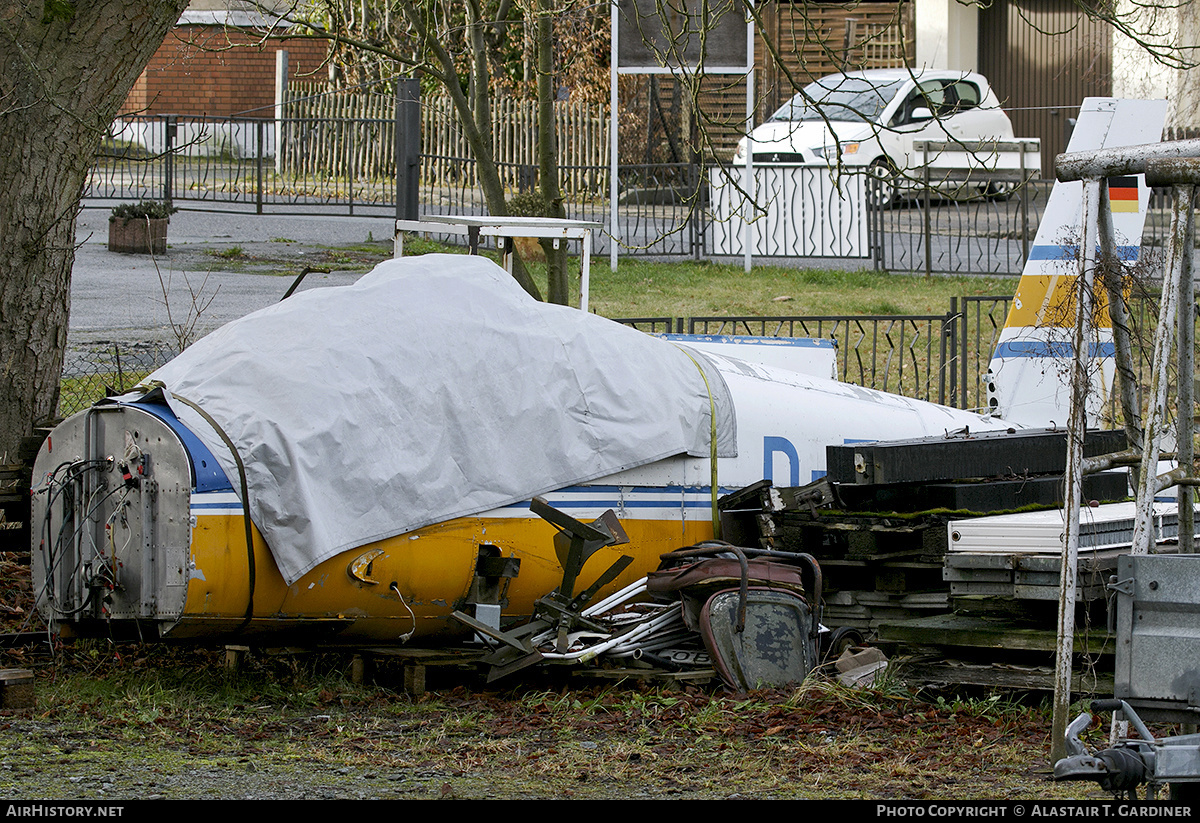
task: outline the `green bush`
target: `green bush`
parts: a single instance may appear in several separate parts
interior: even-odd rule
[[[144,200],[138,203],[126,203],[118,205],[112,209],[111,219],[169,219],[170,215],[176,213],[178,209],[166,203],[149,200]]]
[[[518,217],[550,217],[549,203],[539,194],[534,192],[523,192],[508,199],[506,204],[509,216]]]

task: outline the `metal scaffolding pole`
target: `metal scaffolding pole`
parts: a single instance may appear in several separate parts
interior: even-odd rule
[[[1083,442],[1086,436],[1086,405],[1089,382],[1090,352],[1092,339],[1093,289],[1096,261],[1092,250],[1097,246],[1098,212],[1101,201],[1102,179],[1084,181],[1082,237],[1080,241],[1079,270],[1076,292],[1076,318],[1071,383],[1070,422],[1068,427],[1064,506],[1065,527],[1065,545],[1060,567],[1059,617],[1057,629],[1052,726],[1052,760],[1056,761],[1066,755],[1065,736],[1070,704],[1074,630],[1074,607],[1077,567],[1082,476]]]
[[[1164,278],[1158,329],[1156,333],[1150,403],[1142,445],[1133,546],[1133,553],[1146,553],[1151,539],[1154,496],[1162,484],[1156,470],[1166,423],[1168,370],[1177,305],[1182,294],[1191,295],[1180,282],[1186,264],[1190,282],[1191,214],[1195,183],[1200,182],[1200,141],[1193,140],[1061,155],[1055,160],[1059,182],[1081,180],[1084,184],[1083,223],[1079,257],[1079,275],[1066,477],[1064,549],[1060,569],[1059,609],[1052,728],[1052,759],[1056,761],[1066,756],[1065,737],[1071,691],[1076,578],[1078,562],[1079,514],[1083,472],[1082,441],[1085,435],[1087,380],[1091,342],[1092,289],[1097,264],[1094,258],[1099,240],[1102,255],[1112,250],[1114,239],[1102,235],[1110,228],[1100,206],[1107,206],[1105,179],[1115,175],[1145,174],[1149,185],[1175,184],[1175,205],[1172,222],[1172,243]],[[1190,333],[1186,345],[1191,353]],[[1104,265],[1115,265],[1109,257]],[[1179,474],[1188,474],[1189,465]],[[1190,410],[1190,390],[1186,399]]]

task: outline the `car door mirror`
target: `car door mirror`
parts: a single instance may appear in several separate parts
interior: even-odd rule
[[[918,107],[913,110],[911,117],[912,121],[932,120],[934,116],[931,110],[926,107]]]

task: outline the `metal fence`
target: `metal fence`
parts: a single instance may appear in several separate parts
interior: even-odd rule
[[[1051,181],[1031,181],[1002,198],[977,197],[964,200],[916,197],[890,208],[869,210],[875,267],[883,270],[951,274],[1015,275],[1021,272],[1033,241],[1052,186]]]
[[[972,336],[971,317],[956,311],[957,298],[945,315],[648,318],[626,319],[618,321],[652,333],[720,334],[833,339],[837,344],[837,376],[841,381],[931,401],[967,407],[983,406],[977,398],[958,393],[958,363],[970,361],[976,370],[990,354],[967,342],[990,339],[986,333]],[[114,345],[72,352],[65,367],[60,413],[64,416],[81,410],[106,395],[130,389],[154,369],[176,355],[177,350],[166,344],[139,344],[122,347]],[[999,308],[1008,298],[965,298],[981,304],[990,299]],[[996,324],[996,317],[984,314],[984,324]]]
[[[396,214],[396,181],[369,178],[353,161],[288,171],[275,150],[277,127],[287,140],[324,141],[360,128],[365,135],[382,121],[347,124],[344,120],[269,121],[188,117],[140,117],[121,120],[102,147],[84,195],[91,200],[167,199],[182,208],[193,202],[234,211],[297,213]],[[844,381],[965,408],[983,408],[986,404],[981,377],[1003,327],[1011,296],[955,298],[945,315],[752,318],[651,318],[626,321],[650,331],[832,337],[838,341],[838,374]],[[1009,275],[1020,273],[1051,190],[1049,182],[1033,180],[1006,197],[965,200],[918,198],[887,209],[869,207],[870,264],[882,270]],[[709,257],[706,168],[692,163],[623,165],[619,170],[618,232],[624,253],[676,257]],[[170,353],[106,351],[95,352],[94,362],[67,364],[61,413],[68,414],[102,396],[105,387],[126,388]],[[421,210],[427,214],[470,215],[486,211],[471,160],[422,154]],[[603,223],[607,230],[593,235],[593,254],[607,254],[612,243],[609,204],[605,196],[579,196],[565,204],[570,217]],[[1142,244],[1149,249],[1162,245],[1167,232],[1166,199],[1154,192]],[[524,165],[503,170],[519,189],[534,185],[535,172]],[[570,168],[573,179],[604,179],[607,168],[586,166]],[[1143,308],[1134,314],[1148,335],[1156,312]]]
[[[87,408],[102,398],[117,395],[133,388],[150,373],[179,354],[178,348],[165,343],[140,342],[125,345],[112,344],[69,350],[64,364],[59,403],[59,415],[64,417]]]
[[[269,120],[238,118],[217,118],[167,115],[123,118],[114,123],[100,149],[84,190],[84,198],[103,201],[163,200],[185,208],[191,203],[237,211],[307,213],[317,206],[352,215],[366,207],[374,207],[380,214],[396,208],[395,181],[359,174],[366,163],[358,147],[372,142],[372,136],[392,124],[393,120]],[[304,155],[305,163],[291,163],[288,156]],[[314,146],[339,147],[339,156]],[[277,150],[281,133],[286,151]]]
[[[626,318],[617,321],[646,332],[779,337],[812,337],[835,340],[837,378],[844,382],[965,409],[987,410],[984,376],[1013,299],[1010,295],[953,297],[945,314],[748,317]],[[69,352],[64,371],[59,411],[63,417],[85,408],[103,397],[128,390],[179,352],[167,343],[139,343],[122,347],[114,344]],[[1136,370],[1139,384],[1150,369],[1154,331],[1157,320],[1157,294],[1134,294],[1130,306]],[[1118,424],[1115,402],[1109,406],[1109,426]]]
[[[960,305],[952,304],[951,311],[956,314],[958,330],[956,337],[958,344],[957,366],[959,374],[954,405],[961,407],[982,410],[987,407],[987,399],[983,379],[991,353],[995,351],[1001,331],[1004,327],[1012,300],[1012,295],[999,296],[964,296]]]
[[[742,335],[768,337],[812,337],[836,341],[836,377],[843,382],[948,405],[982,409],[987,403],[978,393],[970,394],[960,390],[960,379],[965,386],[966,362],[977,368],[991,355],[991,348],[982,353],[976,341],[989,339],[986,334],[974,334],[969,314],[958,311],[958,298],[953,298],[949,311],[940,315],[873,315],[750,317],[629,318],[618,321],[650,333],[682,333],[704,335]],[[993,314],[998,315],[1006,298],[964,298],[980,303],[994,301]],[[996,319],[982,311],[975,316],[988,324]],[[1002,328],[1005,317],[999,316],[998,324]]]
[[[746,335],[776,337],[814,337],[834,340],[837,345],[837,378],[845,382],[944,404],[969,406],[971,400],[957,391],[958,363],[970,356],[973,363],[983,363],[991,349],[981,354],[966,343],[970,328],[966,315],[956,312],[957,298],[945,315],[741,317],[643,318],[618,321],[651,333],[682,333],[712,335]],[[140,344],[129,346],[106,345],[89,351],[73,351],[64,369],[63,391],[59,412],[64,416],[86,408],[101,397],[132,388],[155,368],[173,358],[178,351],[167,344]],[[1005,298],[990,298],[999,306]]]
[[[942,315],[834,316],[760,318],[744,317],[731,318],[709,317],[689,318],[687,329],[690,334],[742,334],[756,336],[812,337],[834,340],[837,346],[837,376],[840,381],[945,404],[952,387],[953,369],[948,368],[956,347],[953,337],[957,329],[951,314]]]
[[[395,121],[386,117],[249,119],[178,116],[139,116],[117,120],[100,149],[83,195],[88,202],[163,200],[185,209],[191,204],[236,212],[396,215],[398,197],[395,176],[378,172],[395,166],[369,160],[392,155],[379,144],[399,140]],[[913,197],[888,209],[868,205],[869,264],[880,270],[956,274],[1016,275],[1021,272],[1052,188],[1051,182],[1034,180],[1003,197],[962,199]],[[715,256],[709,240],[715,219],[707,180],[719,163],[623,164],[618,170],[618,225],[614,232],[605,184],[609,171],[604,165],[564,165],[561,174],[574,182],[565,205],[569,217],[603,223],[604,230],[593,235],[593,254],[608,254],[613,236],[619,237],[621,254],[700,258]],[[421,154],[419,208],[425,214],[474,215],[486,212],[473,159],[439,154]],[[1147,246],[1161,244],[1166,231],[1167,202],[1161,192],[1153,192],[1144,240]],[[516,193],[536,185],[536,169],[526,164],[502,164],[501,173]],[[305,163],[288,161],[302,155]]]
[[[951,298],[947,313],[940,315],[879,315],[758,317],[626,318],[618,321],[650,333],[685,333],[707,335],[745,335],[775,337],[815,337],[835,340],[837,377],[844,382],[965,409],[986,412],[988,404],[984,378],[1014,297],[1010,295],[970,296]],[[1158,295],[1152,292],[1133,294],[1130,301],[1131,335],[1134,347],[1136,380],[1143,385],[1150,370],[1154,334],[1158,313]],[[1110,399],[1108,425],[1116,426],[1119,419],[1114,397]]]
[[[395,177],[377,172],[395,166],[370,160],[391,154],[380,149],[380,140],[397,140],[395,122],[384,117],[251,119],[178,116],[139,116],[117,120],[100,149],[83,195],[88,202],[165,200],[176,206],[275,214],[304,213],[394,216],[398,197]],[[868,208],[870,246],[863,263],[884,270],[1000,274],[1019,274],[1050,186],[1035,182],[1004,199],[908,201],[895,208]],[[701,258],[714,256],[710,229],[719,228],[710,201],[709,176],[718,164],[658,163],[620,166],[618,174],[617,228],[612,228],[606,185],[609,170],[603,165],[566,165],[560,172],[576,182],[564,203],[569,217],[602,223],[606,229],[593,235],[593,254],[607,254],[615,234],[622,254]],[[419,209],[425,214],[475,215],[487,212],[472,159],[425,152],[420,159]],[[499,170],[516,192],[536,185],[536,168],[508,162]]]

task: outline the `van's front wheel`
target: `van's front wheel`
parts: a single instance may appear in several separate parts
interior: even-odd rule
[[[986,185],[983,192],[984,196],[989,200],[998,201],[1004,201],[1010,199],[1013,195],[1016,189],[1015,183],[1007,182],[991,182]]]
[[[877,208],[885,209],[894,206],[897,200],[896,186],[897,182],[897,173],[894,167],[887,158],[881,157],[873,161],[868,168],[868,181],[870,203]]]

